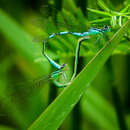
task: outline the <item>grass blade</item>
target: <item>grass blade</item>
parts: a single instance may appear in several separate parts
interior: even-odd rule
[[[110,13],[106,12],[93,9],[89,8],[87,8],[88,11],[99,14],[100,15],[108,16],[112,16]]]
[[[97,0],[98,5],[103,9],[108,12],[111,10],[105,5],[105,3],[101,0]]]
[[[36,129],[43,130],[56,130],[61,124],[68,114],[79,100],[81,97],[86,88],[87,88],[96,76],[99,71],[102,67],[113,51],[119,43],[122,38],[126,32],[127,32],[130,27],[130,20],[128,20],[114,35],[111,39],[111,40],[107,42],[104,46],[96,55],[86,66],[83,70],[72,83],[71,85],[66,88],[65,89],[56,99],[40,116],[31,126],[29,129],[30,130],[38,130]]]

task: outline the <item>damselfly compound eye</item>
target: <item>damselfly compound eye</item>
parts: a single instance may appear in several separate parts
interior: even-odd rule
[[[109,28],[108,24],[107,26],[106,24],[104,27],[104,30],[108,30]]]

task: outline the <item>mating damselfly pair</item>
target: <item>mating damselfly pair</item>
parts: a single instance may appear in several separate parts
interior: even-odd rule
[[[104,26],[102,29],[96,28],[90,28],[88,31],[84,32],[80,33],[82,32],[69,32],[69,31],[54,33],[52,34],[47,38],[40,42],[43,42],[42,51],[43,56],[44,56],[56,71],[53,72],[47,76],[46,75],[46,79],[44,76],[39,78],[38,80],[33,81],[29,82],[33,85],[30,86],[41,86],[39,85],[44,84],[45,81],[52,80],[57,87],[61,87],[61,88],[69,85],[74,79],[76,75],[77,71],[78,64],[78,60],[79,56],[81,43],[82,41],[91,39],[91,35],[99,35],[103,36],[105,33],[110,31],[110,28],[108,26]],[[61,64],[61,65],[55,61],[49,56],[48,55],[46,52],[46,47],[48,40],[53,39],[51,38],[56,38],[54,37],[58,35],[67,35],[69,38],[69,35],[73,35],[79,38],[79,39],[76,44],[75,57],[74,66],[71,68],[75,68],[74,69],[72,76],[68,81],[68,79],[66,75],[66,65],[67,67],[66,63]],[[59,79],[62,78],[62,79],[60,82]],[[26,80],[25,83],[26,85]],[[68,44],[70,44],[69,42]],[[23,83],[24,85],[24,82]]]
[[[66,32],[68,31],[56,33],[51,34],[48,38],[43,40],[43,44],[42,51],[43,56],[45,57],[52,66],[53,67],[57,70],[53,72],[49,75],[44,77],[41,77],[38,79],[30,82],[29,85],[25,83],[24,81],[22,85],[21,83],[22,94],[24,94],[24,99],[25,97],[25,93],[27,93],[28,98],[30,93],[31,95],[33,91],[31,90],[37,90],[38,86],[42,86],[46,81],[51,80],[52,80],[55,85],[60,88],[63,88],[71,84],[72,82],[75,78],[77,73],[78,61],[80,51],[80,47],[82,42],[83,41],[91,39],[91,35],[97,35],[95,34],[104,35],[104,33],[111,31],[109,30],[111,29],[107,26],[103,26],[105,27],[101,29],[97,28],[91,28],[87,31],[82,33],[78,32]],[[68,34],[73,35],[78,37],[80,39],[77,41],[77,45],[75,53],[75,58],[74,67],[74,71],[70,80],[67,80],[67,77],[65,72],[66,64],[66,63],[61,64],[61,65],[59,64],[51,58],[46,54],[45,49],[47,43],[49,39],[53,38],[57,35],[66,35]],[[58,78],[62,76],[63,76],[63,78],[62,83]],[[15,99],[13,92],[12,94],[9,90],[9,96],[12,95]],[[7,103],[8,101],[7,97],[3,99],[3,100],[7,99]],[[25,89],[23,86],[25,85],[29,87],[25,87]],[[26,90],[24,91],[23,92],[23,88]],[[29,90],[29,92],[28,94],[27,90]],[[21,85],[19,84],[18,84],[19,87]],[[16,90],[17,87],[16,86],[15,89]],[[13,86],[15,86],[15,85],[14,83]],[[69,38],[69,35],[68,36]],[[37,89],[34,89],[35,88]]]
[[[65,86],[70,84],[74,79],[76,75],[77,71],[78,59],[79,55],[80,47],[82,41],[90,39],[90,36],[93,35],[105,35],[103,34],[110,31],[110,30],[109,26],[104,26],[104,28],[103,29],[95,28],[90,28],[88,31],[80,33],[81,32],[70,32],[68,31],[56,33],[51,34],[48,38],[43,40],[43,46],[42,53],[43,55],[55,69],[58,69],[54,72],[53,72],[51,76],[52,76],[52,80],[54,76],[55,78],[58,77],[59,74],[63,73],[63,67],[64,69],[66,65],[65,63],[61,65],[57,63],[52,59],[45,53],[45,47],[47,43],[48,40],[55,37],[57,35],[65,35],[70,34],[75,36],[80,37],[80,38],[77,44],[75,56],[74,71],[72,77],[70,81],[66,83],[60,83],[54,80],[54,84],[55,82],[56,86],[61,87],[65,87]]]
[[[79,22],[82,20],[75,20],[78,18],[74,16],[67,11],[63,9],[63,10],[59,12],[58,10],[52,7],[50,8],[47,6],[43,6],[43,8],[41,8],[41,16],[44,16],[39,18],[35,20],[35,18],[32,23],[41,28],[43,28],[45,35],[46,33],[48,34],[45,39],[45,36],[43,36],[39,38],[34,40],[34,41],[38,41],[37,40],[41,43],[42,42],[43,43],[42,48],[42,54],[48,61],[51,65],[52,67],[56,69],[56,71],[52,72],[50,75],[51,78],[56,85],[56,86],[60,87],[64,87],[68,85],[72,82],[75,77],[77,72],[78,60],[80,50],[81,42],[85,40],[94,39],[92,38],[96,35],[102,35],[97,38],[97,39],[100,37],[105,37],[105,33],[110,31],[110,29],[107,25],[101,28],[94,28],[89,25],[89,24],[84,17],[80,15],[80,18],[82,18],[86,21]],[[70,50],[71,47],[71,53],[73,50],[73,46],[76,46],[76,49],[74,54],[75,58],[74,64],[72,68],[74,68],[73,72],[72,77],[68,79],[65,73],[66,63],[60,64],[51,58],[51,56],[49,56],[46,50],[47,46],[50,46],[50,48],[52,44],[52,49],[50,49],[56,52],[60,47],[61,50],[63,50],[68,49],[68,45]],[[80,39],[76,42],[78,43],[70,43],[73,41],[70,41],[66,38],[72,35],[79,38]],[[59,76],[59,75],[63,75],[63,79],[65,79],[64,83],[61,82],[61,83],[56,80]],[[58,39],[57,45],[55,43],[48,41],[51,39],[55,39],[56,40]],[[54,15],[53,13],[52,15],[49,14],[53,12],[58,12]],[[91,28],[90,29],[86,28],[86,24],[88,28],[90,26]],[[62,37],[64,34],[65,38],[65,39]],[[61,40],[64,42],[60,43],[60,41]],[[62,36],[60,38],[56,36]],[[59,48],[56,46],[58,45],[60,46]],[[64,45],[61,43],[65,43]],[[42,37],[42,41],[41,39]]]
[[[72,82],[75,78],[77,73],[78,61],[79,56],[80,48],[82,41],[91,39],[91,36],[94,35],[102,35],[102,37],[105,33],[110,31],[110,28],[108,26],[104,26],[102,29],[96,28],[90,28],[88,31],[84,32],[80,33],[82,32],[71,32],[67,31],[63,32],[59,32],[51,34],[50,36],[42,41],[40,42],[43,42],[42,51],[43,56],[47,59],[50,64],[57,70],[53,72],[45,78],[46,77],[42,77],[39,79],[31,82],[32,85],[30,85],[34,88],[36,88],[42,84],[44,84],[44,82],[50,79],[52,80],[57,87],[59,87],[63,88],[67,86],[72,83]],[[61,65],[55,61],[49,56],[48,55],[46,52],[46,48],[45,48],[48,43],[47,44],[48,40],[49,40],[53,38],[58,35],[68,35],[69,38],[69,35],[73,35],[79,38],[79,39],[76,44],[78,45],[76,45],[75,58],[74,67],[71,68],[74,68],[74,71],[71,78],[69,79],[71,80],[67,80],[67,77],[64,70],[65,70],[66,66],[66,63],[61,64]],[[63,80],[61,81],[58,80],[59,76],[60,78],[62,74],[63,76]],[[25,93],[28,88],[23,88],[26,89],[25,91]],[[25,81],[24,85],[25,83],[28,86]],[[24,93],[23,90],[22,93]],[[69,42],[68,44],[70,44]],[[36,87],[34,87],[35,85]],[[10,95],[12,95],[11,93]]]

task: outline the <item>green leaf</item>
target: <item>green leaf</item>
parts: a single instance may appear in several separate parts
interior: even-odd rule
[[[130,5],[129,3],[127,6],[120,11],[120,13],[124,13],[128,11],[129,11]]]
[[[61,124],[68,114],[79,100],[83,94],[86,89],[94,79],[95,78],[97,74],[105,63],[106,61],[112,53],[116,46],[117,46],[124,35],[130,27],[130,20],[128,20],[113,36],[96,55],[96,56],[92,58],[92,59],[86,66],[83,70],[76,78],[72,83],[71,85],[65,88],[62,92],[56,99],[53,103],[49,105],[49,106],[40,116],[30,127],[29,130],[38,130],[36,129],[43,130],[56,130]]]
[[[88,10],[94,13],[96,13],[100,15],[108,16],[112,16],[110,13],[106,12],[93,9],[89,8],[87,8]]]
[[[100,19],[97,19],[89,22],[93,24],[94,23],[102,23],[110,20],[110,18],[104,18]]]
[[[97,0],[98,5],[103,9],[108,12],[111,10],[105,5],[105,3],[101,0]]]

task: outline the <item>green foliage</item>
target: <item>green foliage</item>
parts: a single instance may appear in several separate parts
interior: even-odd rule
[[[123,19],[126,19],[124,20],[129,19],[130,19],[130,11],[129,13],[130,4],[119,12],[114,11],[108,8],[106,4],[101,0],[97,0],[97,3],[101,8],[102,9],[105,11],[101,11],[93,9],[88,8],[88,10],[94,13],[97,13],[98,15],[102,15],[110,17],[111,18],[106,18],[105,20],[109,20],[112,27],[121,26],[122,26]],[[92,21],[92,23],[100,22],[104,21],[104,18],[103,19],[95,20],[97,21]]]
[[[127,97],[130,91],[126,92],[129,86],[129,62],[130,44],[129,40],[130,30],[130,6],[127,0],[121,5],[116,6],[110,1],[97,0],[97,6],[92,1],[88,1],[87,10],[87,16],[84,15],[80,8],[76,6],[73,0],[64,1],[62,10],[57,12],[57,16],[53,16],[56,9],[52,8],[53,12],[51,17],[40,16],[40,21],[35,20],[38,27],[31,26],[32,19],[36,19],[40,14],[36,12],[32,12],[25,6],[20,8],[12,14],[3,5],[3,9],[0,9],[0,29],[1,41],[0,56],[1,60],[0,67],[0,119],[1,124],[0,129],[23,129],[54,130],[59,128],[63,130],[70,129],[75,129],[75,126],[79,125],[81,130],[92,129],[106,129],[110,130],[125,129],[129,128],[129,107],[127,101]],[[43,57],[41,52],[42,48],[42,44],[39,44],[32,42],[33,36],[38,35],[42,35],[41,41],[52,33],[66,30],[79,32],[86,31],[88,28],[93,27],[103,28],[106,25],[110,25],[111,31],[106,34],[107,42],[103,37],[95,43],[96,39],[101,36],[91,36],[87,42],[82,42],[80,53],[80,60],[78,68],[86,67],[79,73],[74,81],[69,86],[61,89],[57,88],[59,90],[58,94],[54,92],[57,87],[50,83],[45,83],[43,80],[43,84],[35,86],[33,80],[39,77],[42,78],[54,70],[45,58]],[[69,35],[65,36],[57,36],[47,43],[47,53],[49,56],[60,64],[67,63],[68,67],[67,77],[70,78],[73,71],[73,59],[75,55],[75,51],[78,40],[76,37]],[[80,114],[82,118],[81,123],[79,117],[75,118],[73,113],[69,114],[80,100],[81,98],[80,106],[76,115]],[[114,101],[113,86],[114,86],[118,94],[118,101]],[[49,106],[47,103],[53,99],[55,99]],[[47,14],[46,10],[42,10],[42,14]],[[120,106],[116,107],[116,102],[119,102]],[[126,109],[120,109],[122,105]],[[74,123],[74,119],[78,121],[78,123]],[[110,63],[106,62],[109,57]],[[51,5],[56,4],[49,1]],[[12,8],[15,8],[15,2]],[[54,95],[57,95],[56,100]]]
[[[78,101],[82,95],[85,90],[89,85],[92,81],[110,55],[111,55],[112,51],[117,45],[120,41],[123,36],[123,32],[126,32],[130,25],[130,19],[112,38],[110,41],[105,44],[105,45],[96,55],[87,65],[84,69],[77,77],[72,83],[72,84],[65,89],[55,100],[41,115],[31,127],[30,130],[34,130],[41,129],[46,130],[46,129],[50,130],[59,128],[59,126],[66,116]],[[99,62],[100,59],[100,64]],[[69,97],[69,102],[68,100]],[[87,80],[86,78],[87,76]],[[51,112],[51,116],[50,114]],[[55,118],[56,116],[56,120]]]

